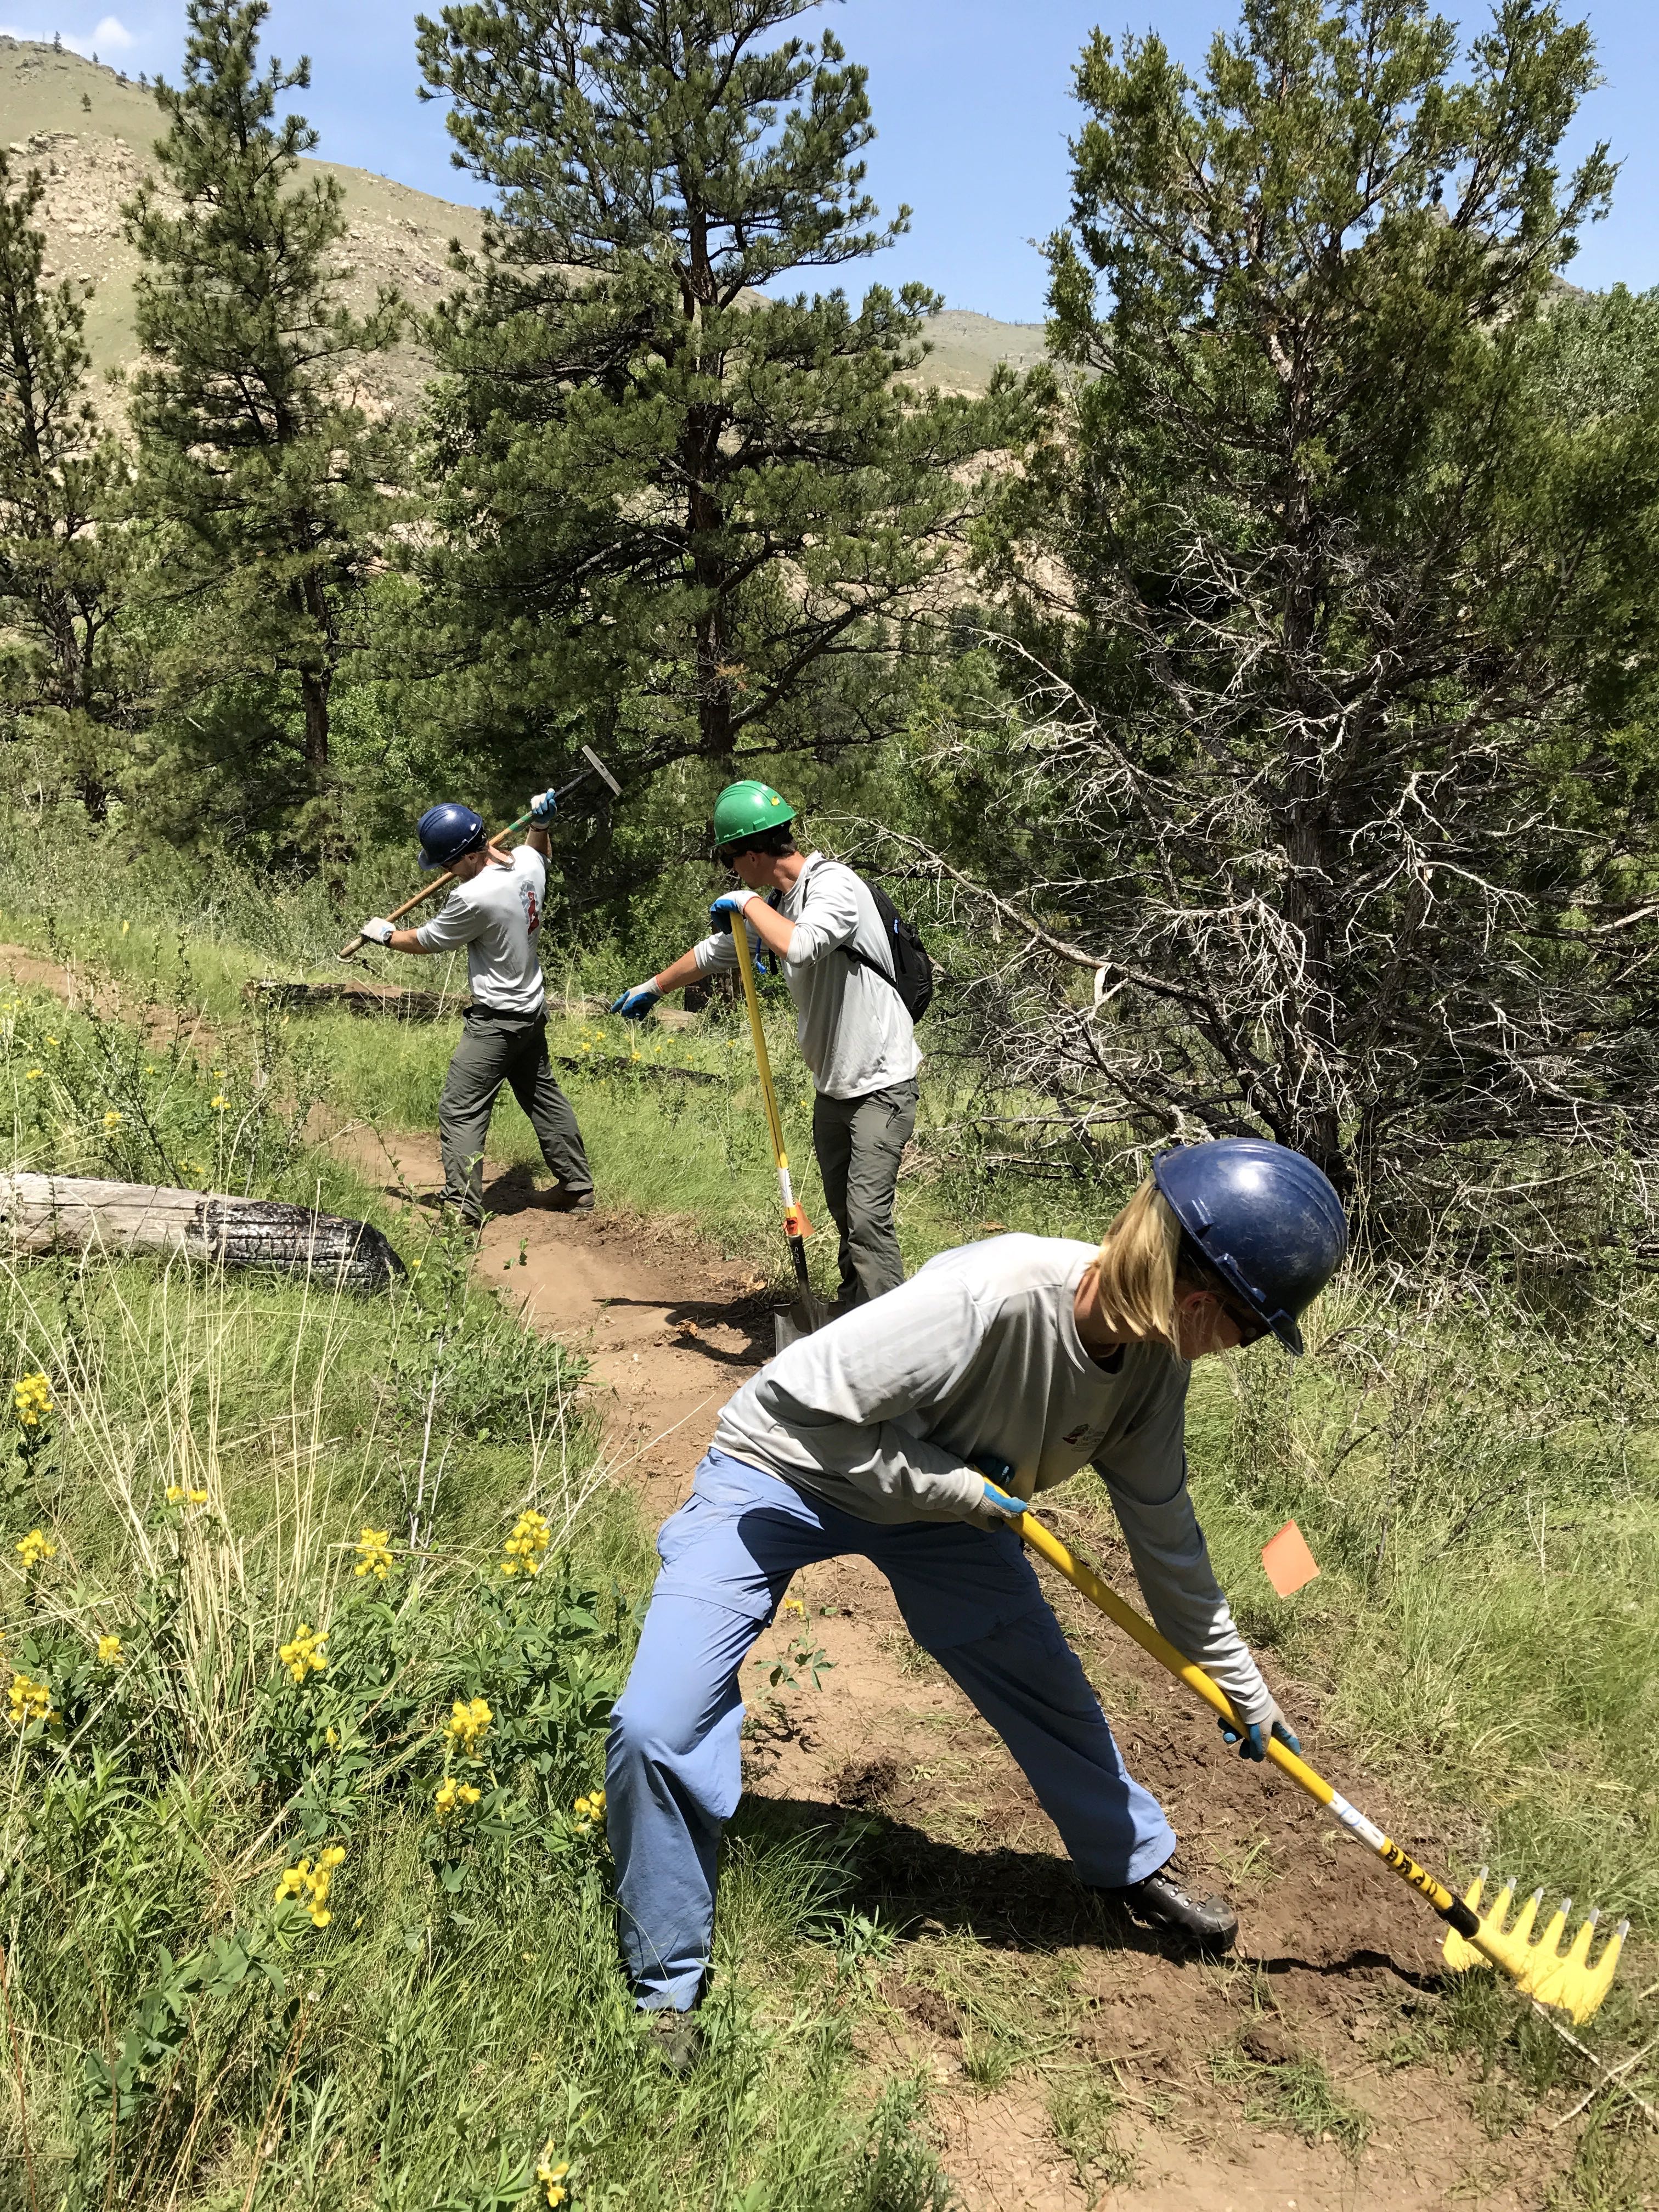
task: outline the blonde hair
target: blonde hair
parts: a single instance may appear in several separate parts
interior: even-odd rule
[[[1180,1224],[1152,1177],[1148,1176],[1104,1232],[1095,1263],[1095,1303],[1102,1324],[1114,1338],[1157,1342],[1173,1352],[1176,1346],[1176,1285],[1182,1235]]]

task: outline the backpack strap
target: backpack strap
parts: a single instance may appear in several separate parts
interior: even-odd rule
[[[902,997],[896,973],[884,963],[874,959],[849,943],[840,947],[853,966],[866,969],[886,981],[895,992]],[[802,894],[802,913],[805,908],[810,884]],[[862,888],[868,889],[854,871],[849,870]],[[878,910],[878,924],[881,918]]]

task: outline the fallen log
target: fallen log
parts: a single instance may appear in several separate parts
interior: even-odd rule
[[[453,994],[358,982],[302,983],[266,978],[250,981],[242,994],[250,1004],[264,1004],[283,1008],[338,1009],[361,1017],[420,1021],[453,1018],[466,1012],[468,1001]]]
[[[279,1201],[251,1200],[168,1187],[18,1173],[0,1177],[0,1238],[15,1251],[34,1255],[99,1249],[113,1255],[183,1252],[218,1264],[313,1277],[323,1285],[367,1292],[384,1291],[406,1271],[385,1235],[368,1224]]]

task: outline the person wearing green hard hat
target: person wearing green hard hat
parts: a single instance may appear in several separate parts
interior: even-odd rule
[[[900,1161],[915,1122],[920,1064],[903,964],[904,927],[852,869],[817,852],[803,854],[796,844],[796,810],[769,784],[744,779],[720,791],[713,813],[716,856],[738,878],[738,888],[720,896],[710,909],[714,932],[659,974],[617,997],[611,1010],[633,1021],[647,1018],[661,996],[738,964],[731,931],[740,915],[754,950],[774,954],[795,1006],[799,1048],[815,1081],[814,1144],[827,1202],[840,1234],[840,1310],[862,1304],[896,1286],[904,1278],[895,1224],[895,1194]]]

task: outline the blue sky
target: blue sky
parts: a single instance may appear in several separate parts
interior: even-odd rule
[[[871,185],[886,210],[907,201],[915,210],[911,235],[872,268],[886,282],[927,281],[952,304],[1024,322],[1042,317],[1043,272],[1035,245],[1066,212],[1066,136],[1076,125],[1070,73],[1083,40],[1097,21],[1110,33],[1156,27],[1183,61],[1198,64],[1213,29],[1237,19],[1234,0],[846,0],[823,11],[853,57],[868,65],[878,139],[870,154]],[[266,36],[284,58],[307,52],[313,61],[313,90],[299,103],[322,131],[324,152],[450,198],[477,198],[469,180],[450,167],[440,108],[417,105],[410,0],[274,0]],[[1659,88],[1659,8],[1653,0],[1587,0],[1606,84],[1589,101],[1575,136],[1577,151],[1603,136],[1624,166],[1611,217],[1588,234],[1571,276],[1584,286],[1659,284],[1659,138],[1648,103]],[[65,41],[136,74],[173,68],[180,48],[185,10],[178,0],[129,0],[115,10],[73,0],[0,0],[0,30]]]

